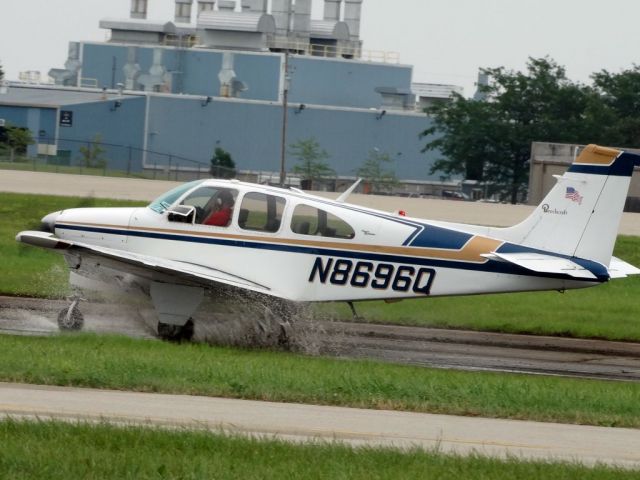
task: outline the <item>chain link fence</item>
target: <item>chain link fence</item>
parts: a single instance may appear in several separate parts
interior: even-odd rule
[[[98,137],[91,140],[55,139],[41,137],[33,148],[37,148],[37,155],[28,156],[17,154],[12,157],[8,147],[0,145],[0,169],[29,170],[33,171],[142,178],[181,181],[187,181],[215,176],[221,178],[231,178],[235,176],[235,170],[217,166],[212,168],[210,161],[196,160],[174,155],[135,147],[102,142]]]

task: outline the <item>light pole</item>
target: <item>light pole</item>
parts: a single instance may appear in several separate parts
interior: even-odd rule
[[[290,82],[291,79],[289,73],[289,48],[288,44],[290,32],[291,18],[291,9],[292,5],[291,0],[288,0],[287,13],[287,23],[285,43],[284,70],[284,77],[282,97],[283,102],[282,121],[281,144],[280,173],[279,184],[280,182],[280,187],[284,187],[286,179],[285,163],[286,149],[286,139],[288,115],[288,97]]]

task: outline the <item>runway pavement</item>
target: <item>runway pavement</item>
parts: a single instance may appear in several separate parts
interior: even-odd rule
[[[30,193],[39,194],[47,193],[54,195],[105,198],[150,201],[179,183],[167,181],[63,174],[2,170],[0,174],[0,192]],[[508,226],[516,224],[528,216],[534,207],[523,205],[510,205],[443,200],[354,194],[348,198],[350,203],[386,211],[405,210],[409,216],[434,220],[497,226]],[[624,213],[619,232],[623,234],[640,236],[640,213]],[[337,193],[315,192],[319,195],[329,198],[337,198]]]
[[[315,343],[321,354],[346,358],[363,358],[403,364],[449,369],[528,373],[611,380],[640,381],[640,343],[633,343],[466,331],[404,326],[318,321],[314,325],[323,333],[315,336]],[[0,333],[28,335],[57,335],[57,313],[69,303],[64,301],[7,297],[0,297]],[[82,302],[80,308],[85,318],[85,330],[90,332],[122,334],[140,338],[155,338],[155,316],[149,304],[144,311],[125,304]],[[218,319],[196,315],[195,341],[218,344],[231,333],[224,325],[238,325],[226,318],[231,314]],[[255,325],[255,321],[249,319],[244,325]],[[206,306],[200,311],[209,312],[212,307]]]
[[[0,415],[18,418],[59,419],[205,429],[238,434],[249,434],[295,441],[319,440],[344,442],[356,445],[385,446],[400,448],[436,449],[440,452],[466,454],[473,453],[499,457],[514,456],[526,459],[539,459],[578,462],[589,465],[598,462],[630,468],[640,468],[640,434],[639,430],[439,415],[391,411],[253,401],[204,397],[41,386],[0,383]]]

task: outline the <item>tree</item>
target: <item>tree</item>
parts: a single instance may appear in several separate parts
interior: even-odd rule
[[[289,145],[288,153],[292,156],[297,159],[297,164],[292,167],[292,172],[301,176],[303,181],[308,182],[307,189],[312,189],[314,180],[316,181],[331,177],[335,177],[335,171],[331,168],[326,160],[329,158],[329,154],[324,150],[314,138],[311,138],[298,141]]]
[[[7,144],[10,149],[10,161],[13,162],[15,158],[15,153],[25,154],[28,145],[34,144],[34,140],[30,130],[23,128],[12,126],[6,127],[6,132]]]
[[[234,178],[236,175],[236,167],[230,153],[219,147],[216,147],[212,158],[211,159],[210,173],[212,177],[219,178]]]
[[[392,167],[393,161],[388,153],[379,151],[378,149],[374,149],[369,152],[368,156],[355,173],[371,186],[373,192],[386,190],[397,184],[398,180]]]
[[[5,76],[1,63],[0,66],[0,81],[1,83],[4,79],[4,74]]]
[[[595,73],[591,77],[594,83],[594,88],[602,100],[603,106],[606,110],[605,114],[609,117],[602,127],[607,133],[609,145],[638,148],[640,147],[640,119],[637,114],[640,109],[640,66],[634,64],[633,68],[625,70],[617,74],[613,74],[605,70]]]
[[[103,156],[105,149],[102,145],[102,137],[100,134],[96,134],[90,142],[85,146],[81,146],[79,149],[83,166],[87,168],[106,168],[107,161]]]
[[[599,95],[595,89],[568,81],[564,69],[549,58],[529,58],[526,73],[509,71],[503,68],[483,69],[491,78],[491,84],[482,88],[487,97],[485,101],[476,101],[457,96],[452,102],[437,104],[426,109],[434,123],[421,134],[429,139],[424,150],[438,150],[443,156],[432,166],[431,173],[440,171],[447,175],[462,175],[467,179],[487,182],[489,192],[515,203],[522,199],[528,180],[531,141],[586,143],[607,143],[608,133],[601,127],[611,115],[603,106]]]

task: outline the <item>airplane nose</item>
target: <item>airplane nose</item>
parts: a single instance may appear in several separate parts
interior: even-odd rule
[[[58,216],[60,215],[61,211],[56,211],[49,214],[42,218],[41,222],[41,226],[40,230],[46,232],[54,233],[55,227],[55,223]]]

